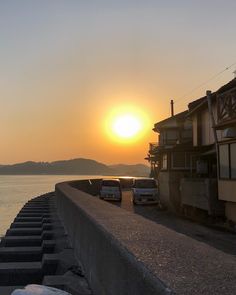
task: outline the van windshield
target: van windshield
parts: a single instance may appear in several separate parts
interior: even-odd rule
[[[102,181],[102,186],[116,187],[120,187],[120,183],[118,181],[110,180],[106,180]]]
[[[139,180],[135,180],[134,187],[139,188],[157,188],[157,184],[156,184],[155,180],[149,179],[151,180],[147,179],[141,179]]]

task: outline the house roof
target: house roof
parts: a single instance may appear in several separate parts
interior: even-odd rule
[[[154,128],[153,129],[154,131],[158,131],[164,127],[165,127],[166,124],[171,123],[171,121],[176,121],[174,122],[180,121],[184,121],[186,118],[186,116],[188,112],[188,110],[184,111],[168,118],[158,122],[154,124]]]
[[[188,104],[188,107],[189,111],[187,115],[188,116],[189,116],[207,106],[207,96],[204,96]],[[235,78],[229,82],[221,87],[215,92],[212,93],[212,100],[214,101],[216,98],[217,94],[221,94],[231,89],[236,87],[236,78]]]
[[[190,112],[191,111],[196,108],[197,108],[201,105],[206,102],[207,98],[205,95],[204,97],[202,97],[188,104],[188,108]]]
[[[223,93],[229,90],[231,90],[231,89],[236,87],[236,78],[235,78],[229,82],[218,89],[217,92],[219,94]]]

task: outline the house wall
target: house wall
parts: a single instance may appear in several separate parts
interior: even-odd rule
[[[190,171],[173,171],[173,169],[170,173],[170,179],[169,183],[170,189],[170,197],[171,209],[175,211],[175,212],[179,212],[181,208],[181,198],[180,183],[182,178],[186,176],[189,172]]]
[[[170,201],[170,197],[169,180],[169,172],[165,172],[161,171],[159,172],[158,181],[159,185],[160,197],[161,203],[168,207],[169,207]]]
[[[224,180],[219,179],[218,181],[218,185],[219,199],[226,201],[233,202],[235,202],[236,204],[236,181]]]
[[[209,108],[206,108],[202,110],[201,109],[200,114],[196,113],[192,116],[193,136],[193,144],[194,146],[205,145],[210,145],[215,143],[214,136],[211,119],[208,109]],[[217,112],[216,105],[213,105],[213,114],[215,121],[216,123],[217,121]],[[218,130],[217,135],[218,141],[222,140],[222,131]],[[200,128],[200,134],[201,142],[199,142],[199,126]]]
[[[187,205],[192,207],[201,209],[207,211],[209,215],[222,216],[224,215],[224,203],[218,200],[217,185],[217,179],[197,178],[182,178],[181,181],[181,205]]]
[[[159,184],[160,196],[161,203],[168,207],[171,210],[177,212],[180,210],[180,180],[183,176],[184,177],[186,172],[178,171],[171,171],[169,170],[165,172],[161,171],[160,171],[158,179]]]
[[[218,187],[219,199],[222,200],[226,201],[225,206],[225,214],[228,220],[231,220],[236,223],[236,181],[223,180],[219,179],[218,182]]]
[[[202,145],[207,145],[214,144],[214,137],[211,120],[210,115],[208,109],[206,109],[202,111],[201,116],[202,121],[201,124],[202,124],[201,133]]]
[[[197,146],[199,144],[198,141],[198,125],[197,114],[194,114],[192,118],[193,135],[193,146]]]
[[[236,203],[230,202],[226,202],[225,207],[225,214],[228,220],[230,220],[234,222],[235,224],[236,222]]]

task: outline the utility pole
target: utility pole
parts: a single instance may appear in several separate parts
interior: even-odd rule
[[[211,101],[212,95],[210,94],[212,94],[210,90],[207,90],[206,93],[208,105],[209,114],[210,114],[211,123],[213,130],[214,139],[216,147],[217,148],[218,139],[217,137],[217,133],[215,127],[215,121],[212,108],[212,99]]]
[[[171,107],[171,117],[175,116],[174,115],[174,102],[171,98],[171,103],[170,101]]]
[[[217,132],[215,126],[215,121],[212,108],[212,96],[211,91],[207,90],[206,93],[208,105],[208,108],[211,120],[211,126],[212,124],[214,138],[215,144],[216,155],[217,167],[217,172],[219,178],[219,160],[218,143]]]

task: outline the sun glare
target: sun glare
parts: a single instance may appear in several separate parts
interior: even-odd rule
[[[122,143],[131,143],[135,142],[143,137],[150,128],[148,119],[146,114],[135,106],[128,106],[123,105],[110,111],[105,121],[106,126],[106,130],[109,137],[114,141]]]
[[[132,115],[128,114],[124,115],[123,115],[115,119],[112,126],[113,132],[118,136],[122,138],[129,138],[134,136],[139,132],[141,128],[141,124],[140,120]]]

